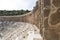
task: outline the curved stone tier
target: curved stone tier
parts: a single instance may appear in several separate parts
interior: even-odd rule
[[[2,25],[2,28],[0,25],[0,40],[32,40],[32,39],[35,40],[42,40],[39,29],[34,25],[28,23],[20,22],[2,22],[4,23],[8,26],[3,25],[5,26]],[[5,23],[7,23],[11,24],[9,25]],[[29,39],[30,37],[31,39]],[[29,37],[29,35],[30,35],[30,36]],[[36,36],[35,37],[35,35],[36,35]],[[32,37],[31,38],[31,36],[32,36]]]

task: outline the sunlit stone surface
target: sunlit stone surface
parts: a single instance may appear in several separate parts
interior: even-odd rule
[[[39,29],[34,25],[27,23],[19,22],[15,22],[3,21],[4,22],[0,22],[0,40],[42,40],[42,38],[39,32]]]

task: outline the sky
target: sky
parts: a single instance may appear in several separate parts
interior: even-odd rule
[[[25,9],[23,10],[29,9],[29,10],[33,9],[34,5],[35,7],[36,1],[37,0],[0,0],[0,10],[18,10]]]

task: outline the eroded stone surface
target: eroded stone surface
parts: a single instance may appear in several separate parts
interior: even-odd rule
[[[45,24],[44,24],[45,25],[44,28],[45,28],[45,31],[44,31],[45,34],[44,34],[46,40],[60,40],[59,38],[60,38],[60,28],[59,28],[59,25],[60,25],[60,0],[50,0],[50,2],[49,3],[52,4],[50,5],[50,12],[47,10],[47,12],[44,12],[44,14],[45,15],[44,18],[48,18],[48,19],[45,19],[45,21],[44,22]],[[47,2],[47,0],[45,0]],[[49,9],[48,7],[47,9]],[[48,11],[49,13],[47,13]],[[47,4],[46,5],[47,5]],[[49,5],[48,5],[49,6]],[[46,13],[47,13],[47,14]],[[49,15],[48,14],[49,14]],[[46,29],[47,28],[47,29]]]
[[[53,0],[53,4],[57,7],[60,7],[60,0]]]
[[[31,23],[37,26],[40,30],[41,36],[43,34],[44,36],[44,39],[47,40],[60,40],[60,0],[40,0],[37,2],[37,6],[35,7],[34,8],[33,12],[31,12],[31,13],[24,16],[20,16],[6,17],[0,17],[0,20],[13,21],[26,22]],[[45,29],[43,32],[43,28],[45,28]],[[10,40],[10,38],[9,38],[6,40]],[[43,19],[44,19],[44,23],[43,23]],[[44,24],[44,27],[42,27],[43,25]],[[44,16],[44,18],[42,17]],[[0,36],[2,36],[1,34]],[[44,7],[43,8],[43,6],[44,6]],[[42,11],[42,9],[43,9],[43,10]],[[44,12],[44,15],[43,14]],[[15,37],[14,36],[14,38],[15,38]],[[25,37],[24,36],[24,38],[25,38]],[[17,39],[18,39],[18,38],[17,37]],[[43,33],[44,32],[44,34]]]
[[[55,13],[50,16],[51,20],[51,24],[54,25],[58,24],[59,22],[60,24],[60,11],[59,13],[60,9],[58,9]]]
[[[7,25],[9,26],[4,26],[6,25],[2,26],[2,29],[0,26],[0,40],[28,40],[28,38],[32,38],[32,40],[35,38],[37,38],[35,40],[37,39],[42,40],[42,38],[40,34],[39,29],[34,25],[28,23],[18,22],[11,22],[13,23],[10,22],[8,23],[12,25],[5,24]],[[6,24],[4,22],[2,23]],[[30,35],[30,36],[29,37],[29,35]]]

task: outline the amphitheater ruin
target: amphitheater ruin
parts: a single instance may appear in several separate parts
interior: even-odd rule
[[[27,34],[31,32],[32,34],[39,34],[40,36],[36,38],[34,38],[34,40],[60,40],[60,0],[37,0],[36,5],[32,11],[26,14],[23,15],[17,15],[17,16],[0,16],[0,21],[2,21],[3,22],[3,25],[0,25],[1,27],[0,27],[0,40],[29,40],[29,38],[26,36],[31,34]],[[5,24],[4,23],[7,23],[7,25]],[[23,36],[20,38],[21,35]],[[8,23],[6,21],[9,21]],[[31,40],[33,40],[32,37]],[[5,22],[3,22],[4,20]],[[13,22],[11,22],[12,20]],[[6,25],[5,27],[4,25]],[[27,29],[25,30],[25,29]],[[27,32],[29,32],[27,33]],[[8,23],[9,23],[9,24]],[[11,23],[11,24],[10,24]],[[2,27],[3,26],[3,27]],[[6,27],[7,27],[7,28]],[[8,30],[9,29],[9,30]],[[3,36],[2,35],[3,35]],[[28,38],[28,39],[27,38]]]

